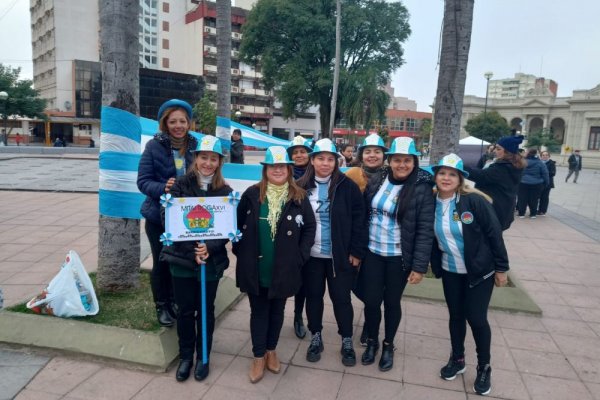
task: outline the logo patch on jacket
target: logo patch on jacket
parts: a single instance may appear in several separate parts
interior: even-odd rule
[[[471,212],[467,211],[466,211],[461,214],[461,219],[462,223],[466,224],[470,224],[473,222],[474,218],[473,214]]]

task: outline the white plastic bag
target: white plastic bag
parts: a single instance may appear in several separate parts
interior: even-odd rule
[[[65,262],[59,272],[51,281],[45,290],[39,295],[30,300],[27,304],[28,308],[35,312],[63,317],[85,316],[96,315],[99,311],[98,301],[91,281],[81,261],[79,256],[75,251],[70,250],[66,257]]]

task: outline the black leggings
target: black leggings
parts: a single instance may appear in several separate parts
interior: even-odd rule
[[[161,225],[145,220],[145,231],[147,235],[151,249],[153,264],[151,274],[151,288],[154,302],[162,302],[167,303],[172,301],[173,297],[173,291],[169,263],[158,260],[163,247],[160,241],[160,235],[164,232],[164,228]]]
[[[539,213],[547,213],[549,202],[549,196],[551,188],[550,184],[542,190],[539,203],[538,212]]]
[[[255,358],[259,358],[264,356],[267,350],[274,350],[276,349],[284,319],[284,312],[286,299],[268,299],[268,293],[269,289],[261,287],[258,295],[248,294],[251,312],[250,319],[250,325],[252,344],[252,350]]]
[[[294,310],[295,316],[303,317],[302,316],[303,312],[305,303],[306,296],[305,292],[304,285],[302,285],[297,293],[294,298]]]
[[[179,310],[177,321],[177,331],[179,342],[180,359],[185,360],[189,360],[193,359],[195,348],[198,360],[202,360],[202,326],[201,297],[200,283],[197,278],[188,278],[172,277],[175,296],[175,300]],[[207,347],[208,352],[207,359],[209,359],[212,343],[215,321],[214,310],[214,306],[218,285],[218,281],[206,281],[206,293]]]
[[[351,291],[355,281],[356,273],[354,269],[345,269],[341,272],[339,266],[336,270],[335,278],[333,272],[332,259],[311,257],[303,268],[303,282],[306,295],[306,308],[308,323],[308,328],[313,334],[322,331],[323,327],[322,322],[324,307],[324,300],[325,288],[326,282],[329,291],[329,295],[333,305],[334,313],[338,326],[338,333],[343,337],[352,337],[354,315],[351,300]]]
[[[365,322],[370,340],[379,341],[379,328],[381,321],[381,304],[384,304],[385,343],[393,343],[402,315],[401,300],[410,272],[403,269],[403,262],[401,256],[384,257],[368,251],[362,266],[361,277],[361,283],[364,290],[365,316]]]
[[[464,358],[464,343],[466,332],[466,321],[470,325],[476,346],[478,365],[490,364],[491,330],[487,318],[487,312],[494,285],[494,275],[488,278],[474,287],[469,287],[468,275],[448,272],[443,269],[442,280],[445,298],[449,311],[449,329],[451,339],[453,358]]]

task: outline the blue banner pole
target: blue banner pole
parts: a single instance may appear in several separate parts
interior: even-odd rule
[[[204,365],[208,365],[207,342],[207,336],[206,301],[206,264],[203,260],[200,267],[201,292],[201,296],[202,330],[202,361]],[[206,242],[202,241],[200,242],[203,244]]]

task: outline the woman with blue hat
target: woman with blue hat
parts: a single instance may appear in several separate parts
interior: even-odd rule
[[[508,257],[502,236],[502,229],[488,196],[481,192],[465,185],[465,178],[469,177],[463,166],[463,161],[453,153],[442,158],[437,166],[431,167],[434,171],[437,190],[435,216],[435,241],[432,248],[431,266],[435,276],[442,279],[444,293],[450,316],[449,326],[452,350],[448,363],[440,371],[440,376],[446,380],[453,380],[457,375],[465,372],[465,348],[466,322],[469,323],[475,341],[477,354],[477,375],[472,390],[481,395],[488,395],[491,389],[491,372],[490,361],[491,331],[487,318],[487,312],[494,285],[505,286],[509,267]]]
[[[186,171],[194,162],[193,151],[197,145],[197,141],[189,132],[192,116],[192,106],[183,100],[172,99],[161,105],[158,114],[159,127],[160,131],[147,144],[139,162],[137,184],[138,188],[146,197],[141,207],[141,213],[145,220],[145,230],[150,244],[153,261],[151,276],[152,295],[156,306],[157,317],[161,326],[171,326],[175,323],[176,314],[172,306],[173,300],[173,293],[171,281],[171,276],[168,263],[159,260],[159,256],[163,246],[159,239],[164,230],[160,212],[160,196],[169,192],[177,177],[185,175]]]
[[[241,241],[233,244],[233,251],[237,258],[236,275],[237,286],[248,295],[251,313],[250,318],[250,330],[254,357],[249,374],[250,382],[255,383],[262,379],[265,368],[274,373],[280,373],[280,362],[275,352],[283,322],[286,299],[296,294],[302,283],[301,269],[309,258],[315,235],[315,217],[305,191],[296,184],[293,177],[292,163],[284,146],[272,146],[266,150],[261,181],[247,189],[242,196],[237,209],[237,221],[242,233]]]
[[[170,246],[163,247],[160,260],[169,263],[176,304],[178,308],[177,323],[177,331],[179,342],[180,362],[176,372],[176,381],[185,381],[189,377],[193,363],[194,353],[196,353],[196,366],[194,370],[194,378],[200,382],[209,375],[209,362],[203,363],[202,344],[202,326],[201,287],[199,279],[199,263],[205,263],[206,272],[205,289],[206,306],[207,362],[211,348],[215,321],[214,306],[218,284],[223,272],[229,265],[229,260],[225,246],[229,240],[222,240],[208,240],[202,243],[193,241],[175,242]],[[232,191],[223,178],[221,170],[224,160],[220,141],[213,136],[205,135],[194,150],[195,158],[187,174],[177,178],[169,193],[174,197],[225,197]]]
[[[346,367],[356,365],[356,357],[352,340],[354,315],[351,300],[351,295],[359,265],[366,252],[367,238],[364,219],[365,215],[364,203],[361,192],[355,183],[344,175],[339,169],[337,149],[330,139],[322,139],[317,141],[310,155],[310,162],[306,173],[297,183],[308,192],[308,197],[316,218],[317,226],[314,244],[310,251],[310,258],[303,269],[303,282],[307,299],[307,307],[308,327],[312,334],[312,338],[306,357],[309,362],[319,361],[324,348],[322,334],[323,326],[322,322],[324,306],[323,300],[326,284],[332,302],[339,333],[342,339],[341,360]]]
[[[406,137],[399,137],[394,140],[390,149],[387,153],[389,166],[386,170],[383,178],[369,185],[365,194],[369,222],[368,227],[369,240],[368,251],[360,271],[356,292],[365,304],[365,324],[368,332],[367,347],[362,356],[362,365],[373,364],[379,348],[379,328],[381,321],[381,304],[384,304],[385,330],[379,367],[380,371],[388,371],[393,367],[394,341],[402,316],[401,298],[407,282],[413,284],[419,283],[428,268],[433,240],[434,200],[431,194],[433,184],[430,174],[418,168],[418,153],[413,140]]]

